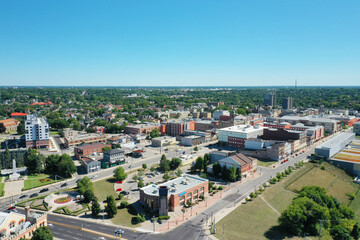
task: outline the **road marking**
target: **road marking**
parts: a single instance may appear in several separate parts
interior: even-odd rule
[[[89,229],[79,227],[62,223],[61,223],[50,221],[47,222],[50,223],[61,226],[69,228],[80,231],[82,231],[98,235],[112,239],[117,239],[112,235],[104,233],[102,233]],[[122,237],[121,239],[124,240],[128,240]]]

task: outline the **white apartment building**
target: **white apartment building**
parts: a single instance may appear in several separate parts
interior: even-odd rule
[[[49,125],[46,119],[44,118],[40,118],[35,114],[31,115],[27,115],[27,118],[25,122],[25,133],[26,147],[29,148],[35,148],[48,147],[49,145]]]

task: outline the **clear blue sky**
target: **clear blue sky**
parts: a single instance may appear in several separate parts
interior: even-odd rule
[[[101,0],[45,0],[41,1],[27,0],[0,0],[0,85],[27,85],[124,86],[234,86],[293,85],[296,78],[299,85],[360,85],[360,1],[275,0],[256,1],[186,0],[147,0],[141,1]]]

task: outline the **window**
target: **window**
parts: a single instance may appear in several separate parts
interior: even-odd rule
[[[6,235],[6,230],[4,228],[2,231],[1,229],[0,236],[1,237],[2,237]]]
[[[10,228],[14,228],[15,226],[15,222],[11,222],[9,226]]]

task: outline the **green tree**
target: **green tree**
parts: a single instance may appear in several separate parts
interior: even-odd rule
[[[183,172],[179,167],[176,171],[176,176],[180,177],[183,173]]]
[[[54,240],[53,235],[50,229],[46,226],[42,227],[40,227],[35,230],[31,239],[32,240]]]
[[[222,169],[219,163],[217,162],[216,161],[213,165],[212,169],[213,171],[214,176],[217,177],[218,177],[221,172]]]
[[[84,197],[84,201],[85,203],[89,203],[95,199],[96,198],[93,191],[92,191],[88,189],[88,190],[85,191],[83,195]]]
[[[145,186],[144,182],[141,180],[138,182],[138,188],[141,188]]]
[[[58,155],[50,155],[48,156],[47,156],[45,161],[44,168],[45,172],[52,174],[57,173],[57,167],[60,160],[60,156]]]
[[[100,205],[96,197],[94,200],[93,198],[92,204],[91,211],[92,209],[92,214],[94,217],[98,217],[101,211]]]
[[[150,169],[151,172],[154,172],[156,170],[155,167],[152,166]]]
[[[341,224],[339,224],[332,227],[330,233],[333,238],[333,239],[340,240],[351,240],[352,238],[349,231],[346,227]]]
[[[115,200],[113,196],[107,196],[106,201],[105,208],[105,212],[107,213],[109,218],[113,218],[117,213],[117,209]]]
[[[196,160],[195,163],[195,169],[201,171],[204,167],[204,158],[199,156]]]
[[[17,127],[17,132],[20,136],[21,135],[25,134],[25,126],[24,121],[20,121],[19,125]]]
[[[360,236],[359,237],[360,233],[360,228],[358,223],[356,223],[353,227],[351,234],[351,236],[352,236],[354,240],[358,240]]]
[[[207,167],[210,163],[210,155],[211,154],[208,153],[204,154],[204,161],[203,170],[206,174],[207,170]]]
[[[241,180],[242,176],[242,173],[241,168],[237,168],[236,171],[236,175],[237,179]]]
[[[230,168],[229,166],[228,173],[228,179],[231,181],[235,181],[237,178],[237,168],[235,166],[231,166]]]
[[[134,174],[132,178],[135,182],[138,181],[139,177],[136,173],[135,176]]]
[[[167,181],[171,178],[170,177],[166,172],[163,176],[163,178],[166,182]]]
[[[74,162],[70,156],[66,154],[62,154],[60,157],[57,167],[58,174],[63,177],[68,178],[72,176],[77,170],[76,166],[75,166]]]
[[[121,167],[119,167],[114,171],[114,175],[113,175],[115,179],[115,180],[120,181],[122,181],[126,179],[127,178],[127,174],[126,174],[124,169],[122,168],[124,167],[119,166]]]
[[[31,174],[40,173],[42,169],[42,161],[43,155],[38,153],[36,149],[31,149],[30,147],[25,155],[24,162],[24,163],[27,168],[29,173]]]
[[[159,129],[156,128],[154,129],[150,132],[150,137],[153,138],[160,137],[161,134],[160,133]]]
[[[143,165],[142,163],[142,168],[145,170],[147,167],[148,166],[144,163]]]
[[[12,168],[12,162],[10,150],[7,147],[6,150],[5,150],[3,159],[4,159],[3,167],[4,169],[8,169]]]
[[[199,151],[198,146],[195,146],[193,150],[195,151]]]
[[[89,190],[93,191],[94,189],[93,187],[93,183],[92,183],[90,178],[86,176],[85,177],[79,180],[77,184],[77,188],[79,193],[82,195],[84,195],[84,193],[88,190]]]
[[[180,158],[172,158],[170,162],[170,169],[174,170],[175,169],[176,169],[181,165],[182,161]]]
[[[160,170],[164,172],[169,171],[170,169],[170,160],[168,160],[164,154],[163,154],[160,161]]]
[[[103,150],[101,151],[106,152],[111,150],[111,148],[112,147],[106,146],[101,149]]]

